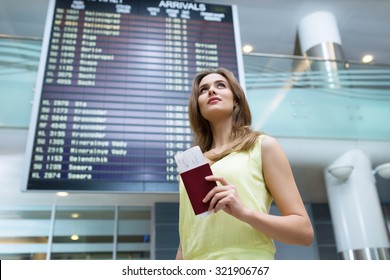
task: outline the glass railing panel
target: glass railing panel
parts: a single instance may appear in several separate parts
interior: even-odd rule
[[[280,137],[335,139],[390,140],[390,126],[386,126],[386,120],[390,120],[390,66],[384,66],[337,63],[337,71],[325,71],[329,68],[326,61],[314,61],[317,65],[313,68],[313,62],[302,59],[287,58],[279,57],[245,56],[244,58],[246,89],[253,117],[253,127],[269,134]],[[325,64],[319,68],[320,63]]]
[[[46,259],[46,255],[48,250],[48,241],[50,233],[50,228],[51,206],[20,206],[18,207],[0,207],[0,259],[15,260],[39,260]]]
[[[119,207],[118,216],[117,250],[117,254],[116,259],[124,260],[143,259],[151,259],[151,211],[150,207],[134,207]]]
[[[384,125],[385,121],[390,119],[390,66],[345,62],[333,62],[311,59],[261,54],[263,55],[244,55],[245,84],[248,98],[252,110],[254,127],[272,135],[280,137],[303,137],[327,139],[347,139],[390,140],[390,127]],[[28,128],[30,120],[31,109],[41,46],[41,41],[0,38],[0,127]],[[336,67],[338,71],[325,71]]]
[[[115,217],[115,208],[110,206],[102,207],[90,207],[58,206],[56,210],[56,216],[54,225],[52,250],[50,259],[62,260],[67,259],[113,259]]]
[[[33,98],[41,47],[41,41],[13,39],[0,38],[0,127],[9,127],[24,128],[28,127],[30,118],[32,102]]]

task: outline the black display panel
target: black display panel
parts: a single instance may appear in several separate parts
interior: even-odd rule
[[[138,192],[177,192],[177,170],[173,155],[190,147],[192,138],[187,116],[188,108],[187,104],[192,80],[198,71],[208,68],[225,67],[231,70],[237,77],[242,78],[242,62],[237,26],[235,6],[217,5],[179,1],[132,1],[128,0],[84,1],[73,1],[57,0],[50,3],[42,51],[27,150],[29,160],[23,190],[111,191]]]

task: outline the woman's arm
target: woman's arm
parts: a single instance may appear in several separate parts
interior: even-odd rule
[[[262,158],[264,179],[269,190],[282,216],[277,216],[259,212],[251,209],[246,208],[242,205],[235,186],[229,184],[224,178],[213,176],[206,177],[207,180],[218,181],[223,185],[213,189],[205,198],[204,202],[210,200],[210,209],[217,211],[222,209],[226,212],[243,221],[272,238],[279,241],[290,244],[305,245],[311,245],[314,236],[313,229],[297,187],[287,157],[278,142],[273,137],[265,136],[262,142]]]
[[[262,142],[262,157],[264,178],[267,186],[282,216],[264,215],[250,211],[245,215],[245,219],[256,228],[275,239],[286,243],[304,245],[309,245],[313,242],[314,234],[313,229],[296,184],[293,175],[288,159],[279,143],[273,137],[265,136]]]
[[[179,244],[179,245],[176,256],[176,260],[183,260],[182,251],[181,244]]]

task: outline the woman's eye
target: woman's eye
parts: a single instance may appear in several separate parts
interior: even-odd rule
[[[225,84],[223,83],[219,83],[218,86],[218,88],[225,88]]]
[[[207,92],[208,91],[207,88],[203,88],[200,90],[200,94],[203,94]]]

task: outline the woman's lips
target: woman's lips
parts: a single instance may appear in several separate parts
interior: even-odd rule
[[[211,98],[208,100],[208,104],[213,104],[218,102],[221,100],[219,98],[213,97],[215,98]]]

